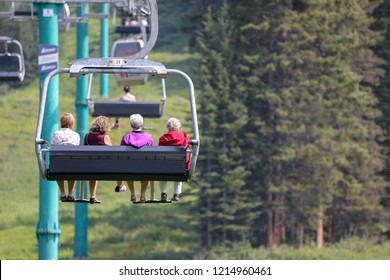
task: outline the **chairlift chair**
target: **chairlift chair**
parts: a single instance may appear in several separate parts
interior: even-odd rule
[[[55,69],[47,75],[42,85],[35,140],[36,155],[41,176],[48,180],[101,180],[114,181],[119,180],[180,181],[184,182],[192,178],[196,165],[199,148],[199,137],[195,99],[193,83],[189,76],[180,70],[168,69],[160,63],[144,59],[112,58],[90,58],[80,59],[72,62],[70,68],[63,68]],[[139,149],[125,146],[48,146],[49,139],[42,139],[42,129],[49,82],[55,75],[69,73],[71,77],[75,77],[97,73],[120,74],[146,74],[164,78],[169,75],[178,75],[186,80],[189,91],[189,98],[192,116],[192,122],[194,137],[191,141],[191,148],[187,149],[183,147],[161,146],[143,147]],[[190,158],[190,170],[186,170],[186,153]]]
[[[128,117],[134,114],[140,114],[146,118],[160,118],[163,114],[165,106],[166,97],[165,80],[164,78],[161,79],[162,89],[162,99],[158,102],[133,102],[111,101],[102,101],[92,100],[91,93],[93,74],[89,74],[89,82],[87,98],[89,113],[91,116],[96,117],[102,115],[108,117]]]
[[[135,54],[139,52],[144,46],[144,42],[139,39],[133,39],[119,39],[113,43],[111,53],[111,57],[130,57]],[[148,78],[148,74],[135,74],[119,73],[114,75],[116,82],[120,85],[130,84],[133,85],[141,85],[146,83]]]
[[[7,36],[0,36],[0,44],[3,44],[3,49],[0,54],[0,66],[1,64],[0,73],[0,80],[5,81],[15,81],[22,82],[24,78],[25,74],[25,67],[24,62],[23,49],[22,45],[19,41]],[[15,50],[14,46],[16,46],[17,50]]]
[[[121,24],[116,26],[115,32],[123,34],[138,34],[142,32],[142,20],[146,20],[150,16],[150,12],[148,6],[143,4],[138,3],[138,4],[131,1],[128,3],[124,3],[119,1],[114,3],[115,4],[114,15],[114,20],[118,16],[123,19],[132,18],[136,18],[140,24],[138,26],[134,26]],[[149,26],[144,25],[148,34],[150,31]],[[154,3],[149,3],[152,4]]]

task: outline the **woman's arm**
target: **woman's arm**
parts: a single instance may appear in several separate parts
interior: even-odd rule
[[[110,138],[109,135],[105,135],[104,139],[104,143],[108,146],[112,146],[112,143]]]

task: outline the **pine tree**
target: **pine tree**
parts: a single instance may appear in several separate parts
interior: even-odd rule
[[[240,100],[239,94],[235,91],[233,69],[233,61],[234,53],[232,47],[232,40],[234,36],[227,5],[223,5],[218,11],[209,8],[204,16],[203,27],[198,39],[200,60],[200,84],[201,88],[200,107],[202,139],[202,154],[200,158],[201,174],[202,179],[199,183],[201,189],[200,198],[200,205],[201,245],[206,246],[211,246],[221,242],[244,240],[250,223],[246,209],[253,206],[246,201],[248,197],[243,187],[246,173],[243,166],[240,144],[242,140],[236,132],[246,123],[246,111]]]
[[[237,3],[233,9],[237,12],[234,16],[240,29],[240,39],[238,43],[241,47],[242,58],[237,63],[237,73],[240,77],[239,84],[241,91],[245,92],[244,102],[248,108],[249,120],[243,131],[245,131],[245,163],[247,168],[251,173],[246,184],[252,188],[254,198],[264,202],[263,206],[257,209],[257,219],[253,226],[253,233],[259,235],[253,238],[255,244],[264,240],[269,247],[280,244],[285,235],[282,221],[285,219],[285,210],[284,203],[286,187],[285,169],[284,163],[289,156],[289,147],[283,144],[285,137],[284,133],[285,129],[278,120],[286,113],[283,107],[287,100],[278,95],[278,90],[283,87],[284,72],[275,70],[276,65],[272,62],[274,49],[278,46],[273,33],[277,23],[274,19],[280,19],[280,10],[276,9],[277,4],[260,1],[249,1],[244,3]]]
[[[384,150],[383,153],[385,156],[386,168],[382,171],[388,182],[390,178],[389,174],[390,154],[390,97],[388,93],[390,89],[390,51],[389,47],[390,41],[390,1],[383,1],[383,3],[375,9],[374,15],[376,20],[373,26],[374,29],[383,32],[383,39],[374,49],[377,54],[385,61],[382,64],[385,71],[384,75],[381,77],[380,82],[375,89],[375,93],[379,101],[379,105],[382,113],[382,115],[378,122],[383,131],[383,136],[380,140]],[[381,203],[384,207],[385,211],[385,215],[380,215],[385,223],[383,227],[386,232],[388,237],[390,237],[390,225],[384,221],[390,221],[390,187],[387,183],[386,193],[382,198]]]

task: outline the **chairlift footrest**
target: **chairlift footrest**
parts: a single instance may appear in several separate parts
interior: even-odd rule
[[[86,199],[77,199],[73,200],[64,200],[60,202],[71,203],[82,203],[97,204],[101,204],[101,201],[96,201],[98,202],[91,203],[90,200]]]
[[[165,200],[167,201],[152,199],[151,200],[147,200],[143,202],[139,201],[135,202],[133,202],[133,204],[137,204],[152,203],[170,203],[173,201],[169,200]]]

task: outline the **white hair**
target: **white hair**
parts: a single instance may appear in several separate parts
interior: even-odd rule
[[[142,129],[142,128],[144,124],[143,117],[139,114],[134,114],[130,116],[130,124],[133,129],[138,130]]]
[[[166,128],[170,131],[179,131],[181,128],[181,122],[177,119],[172,117],[172,118],[169,119],[166,124]]]

